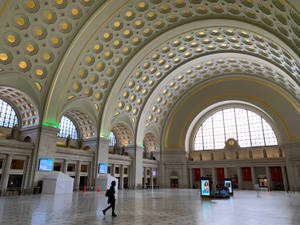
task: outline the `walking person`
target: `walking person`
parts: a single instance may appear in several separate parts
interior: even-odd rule
[[[102,211],[105,216],[106,211],[110,208],[112,208],[112,216],[115,217],[117,216],[114,211],[115,211],[115,200],[116,202],[115,195],[115,187],[116,183],[117,182],[113,181],[112,180],[110,188],[106,191],[106,197],[108,197],[108,201],[107,202],[109,205],[106,209],[102,210]]]

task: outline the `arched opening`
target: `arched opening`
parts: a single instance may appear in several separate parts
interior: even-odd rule
[[[236,143],[241,147],[250,147],[269,146],[273,146],[278,144],[277,138],[270,124],[264,119],[262,114],[260,115],[250,110],[239,107],[228,107],[219,109],[203,121],[198,129],[195,136],[193,149],[196,151],[199,150],[206,150],[223,149],[227,143],[232,146]]]
[[[24,138],[24,142],[29,143],[31,143],[31,137],[27,136]]]

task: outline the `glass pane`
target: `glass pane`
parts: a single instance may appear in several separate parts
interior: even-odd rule
[[[59,125],[60,132],[59,132],[58,136],[61,137],[67,138],[69,136],[73,139],[77,139],[77,130],[72,120],[71,120],[65,116],[63,116]]]
[[[17,115],[13,108],[6,102],[1,99],[0,100],[0,126],[7,127],[11,128],[19,124],[18,123]]]
[[[109,146],[115,146],[116,142],[116,140],[115,136],[113,132],[110,132],[110,141]]]
[[[239,108],[232,108],[228,109],[224,109],[217,112],[203,122],[196,135],[194,143],[194,150],[223,149],[225,145],[225,141],[231,138],[236,139],[241,147],[278,145],[277,139],[274,132],[269,124],[259,115],[255,113],[245,109]]]

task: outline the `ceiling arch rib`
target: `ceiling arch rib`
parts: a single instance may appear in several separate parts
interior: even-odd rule
[[[274,33],[279,37],[283,39],[289,38],[288,44],[295,47],[299,39],[293,30],[297,29],[297,17],[286,15],[294,10],[287,4],[280,1],[272,1],[270,0],[266,2],[266,9],[257,2],[233,1],[221,0],[214,3],[210,1],[177,1],[166,3],[163,1],[129,1],[122,3],[114,1],[114,10],[112,14],[107,15],[109,10],[105,11],[106,17],[101,20],[90,20],[87,26],[96,27],[95,32],[90,32],[85,37],[84,43],[77,43],[82,39],[78,38],[76,44],[81,51],[77,51],[70,64],[68,64],[68,60],[63,60],[64,65],[68,68],[60,68],[57,75],[59,78],[63,73],[62,82],[66,88],[58,88],[58,94],[53,100],[51,94],[46,111],[45,120],[52,119],[57,120],[58,115],[63,101],[68,101],[81,96],[87,98],[99,113],[101,113],[109,91],[121,71],[130,58],[147,42],[163,32],[180,24],[189,22],[195,20],[209,18],[215,16],[245,21],[256,24]],[[51,92],[55,92],[56,85],[55,84]],[[84,28],[86,31],[91,29]],[[51,104],[55,102],[59,104]]]
[[[287,51],[292,52],[288,47],[285,51],[281,44],[278,44],[271,40],[271,37],[262,36],[249,30],[241,29],[231,26],[220,27],[215,25],[209,28],[198,29],[187,32],[159,44],[157,48],[152,48],[150,52],[140,60],[130,72],[131,75],[124,84],[123,90],[121,89],[119,98],[115,105],[114,115],[125,113],[135,120],[141,115],[145,115],[141,110],[150,95],[155,89],[160,81],[164,79],[168,74],[185,63],[197,57],[203,57],[208,54],[224,53],[236,54],[243,53],[243,61],[247,61],[247,54],[253,60],[253,56],[257,57],[257,61],[264,59],[272,68],[274,64],[284,72],[269,79],[283,86],[297,97],[299,97],[298,88],[299,81],[297,72],[299,68],[297,64],[298,56],[291,57]],[[233,60],[232,64],[236,65],[237,61]],[[208,72],[201,69],[202,74]],[[185,84],[187,81],[181,77],[182,80]],[[155,118],[152,116],[150,120]],[[226,45],[225,49],[222,47]],[[222,59],[220,58],[222,64]]]
[[[279,92],[283,91],[292,104],[300,105],[299,101],[300,91],[295,82],[290,78],[284,75],[284,73],[270,63],[251,56],[246,56],[246,55],[226,53],[227,54],[219,54],[211,55],[194,60],[176,70],[163,81],[160,84],[152,94],[144,108],[141,114],[141,118],[139,122],[138,134],[142,134],[142,128],[154,125],[161,131],[163,123],[175,104],[179,99],[182,96],[192,88],[206,83],[211,80],[217,80],[218,78],[231,77],[235,79],[248,79],[248,77],[252,79],[257,79],[258,84],[262,79],[266,86],[272,85],[275,91]]]

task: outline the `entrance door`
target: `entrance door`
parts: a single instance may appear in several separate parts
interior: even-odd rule
[[[87,178],[89,177],[85,176],[80,176],[80,180],[79,189],[81,190],[85,189],[83,188],[87,186],[87,183],[88,179]]]
[[[170,181],[170,187],[173,188],[178,188],[178,178],[171,178]]]
[[[128,185],[129,180],[128,182],[128,177],[124,177],[124,187],[122,188],[128,189],[129,187],[129,183]]]

